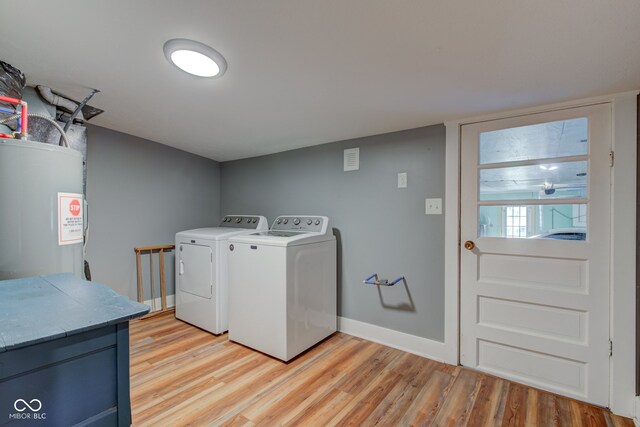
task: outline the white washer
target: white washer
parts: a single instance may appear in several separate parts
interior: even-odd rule
[[[267,219],[262,216],[228,215],[223,218],[218,227],[194,229],[177,233],[175,240],[175,254],[176,318],[192,324],[215,334],[220,334],[228,330],[228,295],[227,242],[230,237],[268,229]]]
[[[327,217],[317,216],[292,215],[277,217],[269,231],[230,238],[228,251],[230,299],[229,312],[229,339],[285,361],[291,359],[336,331],[337,313],[336,241]]]

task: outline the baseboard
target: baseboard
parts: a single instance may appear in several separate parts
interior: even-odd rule
[[[445,343],[393,330],[348,318],[338,317],[338,331],[381,344],[423,357],[437,361],[444,362],[446,354]]]
[[[157,311],[161,310],[162,305],[161,304],[161,298],[159,298],[161,297],[155,298],[155,307],[153,304],[154,300],[148,299],[150,300],[145,300],[144,303],[150,307],[151,307],[151,312]],[[174,307],[175,305],[175,295],[167,295],[166,298],[167,304],[167,308]]]

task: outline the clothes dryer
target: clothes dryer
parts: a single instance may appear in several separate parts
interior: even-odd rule
[[[176,234],[175,243],[176,318],[215,334],[220,334],[228,330],[228,280],[227,259],[228,255],[227,244],[229,238],[240,235],[269,229],[266,218],[262,216],[228,215],[223,218],[218,227],[204,228],[183,231]]]

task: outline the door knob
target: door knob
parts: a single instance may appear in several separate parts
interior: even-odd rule
[[[475,247],[475,243],[473,241],[469,240],[464,243],[464,245],[465,249],[469,250],[473,250]]]

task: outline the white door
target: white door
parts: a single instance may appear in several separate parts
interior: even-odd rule
[[[213,277],[213,255],[211,247],[192,244],[181,244],[179,250],[178,290],[185,292],[204,298],[210,299],[212,297]]]
[[[466,125],[461,128],[461,317],[460,358],[463,365],[536,387],[603,406],[608,406],[609,383],[609,302],[611,104],[589,106]]]

